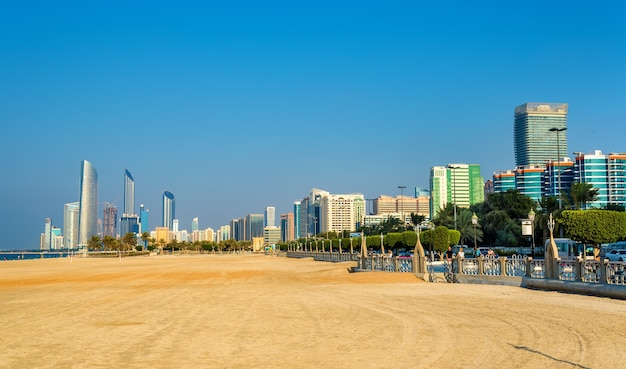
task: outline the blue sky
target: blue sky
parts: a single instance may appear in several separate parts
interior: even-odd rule
[[[62,227],[63,203],[77,201],[81,159],[91,160],[99,175],[99,201],[123,203],[123,170],[130,170],[136,181],[136,206],[143,202],[150,211],[150,228],[161,224],[161,195],[166,189],[176,195],[176,214],[183,228],[189,229],[192,217],[199,217],[201,228],[216,228],[248,213],[262,213],[265,206],[275,206],[277,214],[285,213],[314,187],[337,193],[361,192],[368,198],[399,194],[398,186],[428,187],[429,167],[451,163],[479,163],[486,180],[497,170],[513,169],[513,107],[526,102],[569,102],[568,151],[625,152],[626,58],[626,4],[620,1],[576,2],[563,1],[491,2],[424,1],[206,2],[7,2],[0,2],[0,142],[1,249],[37,248],[46,217],[51,217],[54,226]]]

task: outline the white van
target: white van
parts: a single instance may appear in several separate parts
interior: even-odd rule
[[[581,243],[578,243],[568,238],[555,238],[554,240],[558,250],[558,254],[559,258],[564,259],[573,259],[580,255],[581,252],[585,249],[585,245]],[[550,239],[547,239],[545,243],[545,249],[547,250],[550,244]]]

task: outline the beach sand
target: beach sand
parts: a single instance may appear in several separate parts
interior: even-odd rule
[[[541,291],[505,286],[426,283],[409,274],[375,272],[349,273],[350,263],[328,263],[261,255],[195,256],[182,255],[115,259],[76,258],[27,260],[0,262],[0,368],[617,368],[626,366],[626,301]]]

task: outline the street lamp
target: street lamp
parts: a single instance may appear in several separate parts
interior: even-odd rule
[[[407,187],[405,186],[398,186],[399,190],[400,188],[401,194],[400,198],[401,204],[401,214],[402,224],[405,225],[406,223],[404,218],[403,207],[404,200],[403,199],[403,190]]]
[[[477,215],[474,213],[471,218],[474,230],[474,251],[477,250],[477,243],[476,230],[478,219]]]
[[[532,225],[531,232],[532,243],[531,250],[531,255],[534,259],[535,242],[534,237],[534,227],[535,213],[533,209],[531,208],[530,212],[528,214],[528,218],[531,222],[531,227]]]
[[[558,195],[559,211],[562,207],[561,190],[561,169],[560,160],[561,156],[560,151],[560,138],[559,133],[564,131],[568,129],[566,127],[562,128],[560,128],[554,127],[549,129],[550,132],[556,132],[557,138],[557,156],[558,174],[557,172],[558,180]]]

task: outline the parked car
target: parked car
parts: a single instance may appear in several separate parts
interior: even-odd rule
[[[606,253],[606,257],[611,261],[626,261],[626,249],[615,249]]]

